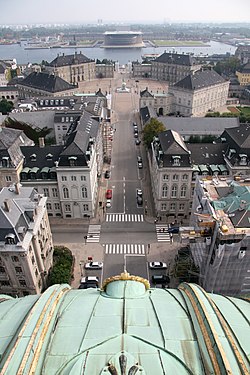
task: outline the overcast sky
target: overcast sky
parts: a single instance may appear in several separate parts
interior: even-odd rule
[[[104,23],[117,22],[121,23],[138,22],[144,23],[153,22],[217,22],[250,22],[250,0],[142,0],[55,0],[0,0],[0,25],[13,24],[56,23],[97,23],[98,18]]]

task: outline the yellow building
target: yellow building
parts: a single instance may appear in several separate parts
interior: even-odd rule
[[[236,75],[238,79],[239,80],[240,86],[246,86],[250,85],[250,63],[246,63],[239,71],[236,71]]]

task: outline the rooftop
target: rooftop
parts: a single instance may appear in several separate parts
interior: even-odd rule
[[[1,295],[0,314],[0,330],[4,333],[0,347],[0,367],[4,373],[17,373],[22,369],[23,373],[43,374],[83,374],[90,375],[111,373],[120,375],[136,373],[145,374],[194,374],[219,373],[237,374],[248,373],[250,368],[247,358],[250,349],[249,338],[250,331],[248,319],[250,308],[248,301],[207,293],[197,285],[182,283],[177,290],[150,288],[148,281],[137,276],[132,276],[126,273],[107,279],[102,289],[73,290],[67,285],[55,285],[46,290],[40,297],[36,295],[18,298]]]

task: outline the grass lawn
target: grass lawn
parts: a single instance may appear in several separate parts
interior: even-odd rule
[[[245,115],[250,116],[250,107],[237,107],[238,110]]]
[[[200,41],[194,41],[186,40],[188,41],[182,40],[153,40],[154,43],[159,46],[204,46],[206,45],[204,42]]]

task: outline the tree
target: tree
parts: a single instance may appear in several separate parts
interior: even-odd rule
[[[66,283],[70,284],[72,272],[73,261],[73,257],[71,252],[67,247],[61,246],[57,246],[59,247],[55,247],[53,255],[53,267],[50,273],[49,278],[49,285]]]
[[[151,118],[151,120],[145,126],[142,132],[143,140],[143,141],[148,148],[150,148],[151,142],[152,142],[154,137],[158,135],[160,133],[165,131],[166,129],[163,123],[158,120],[154,118]]]
[[[7,101],[6,99],[2,99],[0,102],[0,113],[1,111],[3,115],[6,115],[13,109],[14,105],[12,101]]]

